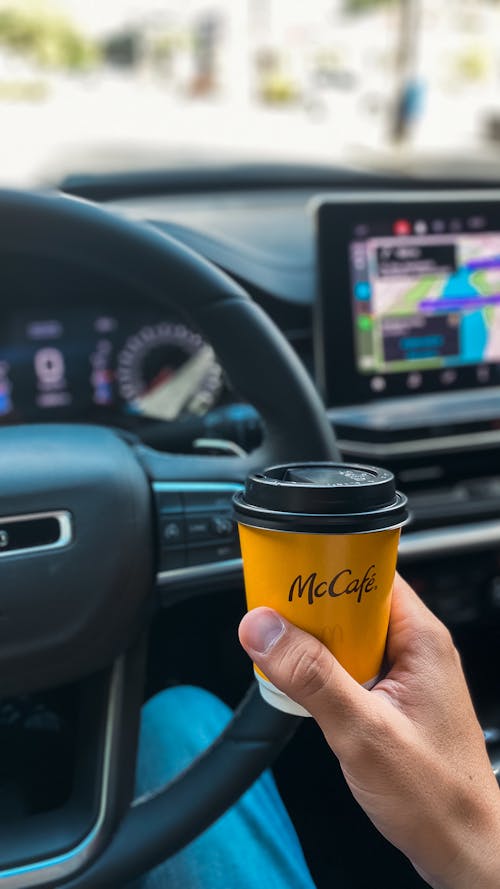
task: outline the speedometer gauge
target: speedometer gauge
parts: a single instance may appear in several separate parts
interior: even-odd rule
[[[126,402],[131,412],[163,420],[173,420],[183,415],[201,415],[207,412],[216,402],[222,386],[222,372],[211,347],[204,342],[201,336],[182,324],[165,322],[146,326],[128,339],[118,356],[117,369],[117,378],[120,394]]]

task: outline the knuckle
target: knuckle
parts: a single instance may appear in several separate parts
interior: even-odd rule
[[[443,623],[438,623],[436,630],[436,637],[435,644],[438,651],[442,654],[451,656],[455,649],[451,634],[447,627]]]
[[[295,692],[306,697],[310,697],[318,693],[327,685],[331,669],[331,664],[327,652],[318,640],[310,641],[300,643],[291,651],[288,667],[289,682]]]
[[[427,649],[440,659],[445,658],[452,657],[455,651],[455,647],[450,633],[445,625],[436,619],[426,628],[421,631],[421,639]]]

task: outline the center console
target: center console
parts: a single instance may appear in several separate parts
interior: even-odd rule
[[[399,488],[408,495],[412,517],[401,538],[398,562],[407,580],[452,631],[461,655],[495,771],[500,775],[500,704],[493,679],[500,669],[498,638],[500,627],[500,191],[439,192],[422,193],[338,194],[320,199],[315,206],[318,253],[318,293],[315,314],[315,362],[317,378],[345,459],[385,466],[395,473]]]
[[[432,192],[418,194],[401,192],[325,196],[315,203],[318,252],[318,295],[315,318],[315,355],[318,381],[346,459],[386,466],[396,473],[399,487],[408,494],[413,518],[402,537],[399,559],[406,575],[436,611],[451,627],[486,628],[500,623],[500,191]]]

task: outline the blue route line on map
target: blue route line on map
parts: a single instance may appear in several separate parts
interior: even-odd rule
[[[467,295],[458,295],[451,297],[444,297],[436,299],[428,299],[424,300],[419,303],[419,309],[424,310],[452,310],[478,309],[490,305],[500,304],[500,293],[487,296],[482,296],[478,295],[474,297]]]
[[[497,256],[487,257],[472,259],[468,262],[464,264],[464,268],[468,270],[477,270],[493,268],[500,268],[500,257],[498,254]]]

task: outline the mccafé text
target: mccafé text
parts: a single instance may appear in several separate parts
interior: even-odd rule
[[[363,596],[377,589],[376,580],[375,565],[371,564],[366,570],[363,576],[356,576],[351,569],[345,568],[336,573],[331,579],[318,579],[318,572],[311,572],[304,580],[301,573],[291,583],[287,601],[292,602],[296,599],[306,598],[309,605],[327,595],[333,598],[337,598],[346,595],[356,595],[356,603],[361,603]]]

